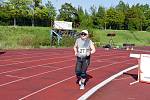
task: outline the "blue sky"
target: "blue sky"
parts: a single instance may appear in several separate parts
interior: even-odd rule
[[[119,2],[120,0],[50,0],[55,8],[56,8],[56,10],[60,9],[62,4],[66,3],[64,2],[70,3],[75,7],[76,7],[77,9],[78,5],[82,6],[83,9],[87,9],[88,12],[90,8],[92,5],[93,5],[98,8],[99,6],[100,5],[106,8],[108,8],[112,6],[112,7],[116,6]],[[122,0],[124,2],[129,4],[130,6],[138,3],[142,4],[146,4],[146,3],[150,5],[150,0]],[[47,0],[43,0],[43,3],[47,2]]]

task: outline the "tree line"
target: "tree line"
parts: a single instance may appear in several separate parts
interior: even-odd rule
[[[105,29],[126,30],[137,30],[141,31],[150,30],[150,5],[148,4],[140,4],[138,3],[134,5],[130,6],[122,1],[119,2],[115,7],[111,7],[107,9],[100,5],[97,9],[94,5],[90,7],[90,12],[87,11],[87,9],[83,9],[81,6],[75,7],[73,7],[71,3],[65,3],[61,5],[61,7],[58,12],[57,14],[56,8],[55,8],[50,0],[45,4],[42,4],[42,0],[0,0],[0,25],[12,25],[17,26],[15,25],[26,26],[52,26],[54,21],[54,20],[69,21],[73,22],[73,27],[76,28],[90,28]]]

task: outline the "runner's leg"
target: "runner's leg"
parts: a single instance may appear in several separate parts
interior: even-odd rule
[[[81,66],[82,68],[82,63],[81,59],[77,57],[77,60],[75,70],[76,75],[77,79],[76,83],[78,84],[80,79],[81,79],[81,75],[82,71]]]

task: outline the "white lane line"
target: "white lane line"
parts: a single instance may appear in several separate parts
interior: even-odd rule
[[[60,68],[61,67],[51,66],[41,66],[44,68],[52,68],[52,69],[56,68]]]
[[[21,79],[13,81],[3,84],[0,85],[0,87],[3,86],[13,83],[26,79],[33,77],[31,75],[30,77],[26,77],[20,80]],[[67,68],[71,68],[69,67],[65,67],[61,68],[50,71],[51,72],[63,69]],[[34,66],[34,68],[37,67],[45,65],[48,65],[46,64],[42,64],[44,65]],[[43,74],[41,73],[40,74],[32,75],[34,76],[38,76]],[[21,68],[23,69],[18,69],[21,70],[26,69],[28,68]],[[49,71],[47,72],[43,72],[45,73],[49,73]],[[53,63],[57,63],[59,62],[55,62]],[[8,72],[12,72],[14,71],[10,71]],[[4,72],[2,73],[0,74],[4,74]],[[5,72],[6,73],[9,73],[7,72],[9,71]],[[63,62],[65,61],[60,61]],[[95,62],[97,61],[92,61]],[[18,71],[18,70],[14,70],[17,71]],[[31,68],[30,66],[29,68]],[[72,61],[72,60],[71,59],[71,61]],[[51,64],[52,64],[52,63],[51,62]],[[33,68],[33,67],[32,66],[32,68]]]
[[[53,54],[56,53],[57,51],[54,52],[53,51],[48,51],[48,52],[46,51],[47,52],[43,51],[39,53],[39,52],[35,52],[33,51],[33,52],[30,52],[29,53],[25,51],[25,53],[20,53],[20,51],[17,52],[8,52],[12,54],[13,53],[14,54],[15,53],[15,57],[20,57],[20,54],[22,56],[22,55],[25,55],[25,56],[28,55],[28,56],[32,56],[33,55]],[[11,57],[14,56],[14,55],[6,55],[6,56],[4,56],[4,58],[8,58],[8,57]],[[68,54],[68,52],[67,53],[63,53],[63,54]],[[60,51],[58,51],[59,53]],[[69,52],[70,54],[71,52]],[[25,54],[25,53],[27,53]],[[19,52],[19,53],[18,53]]]
[[[55,56],[60,56],[55,58],[59,58],[60,57],[61,59],[60,54],[54,54],[52,55],[52,54],[49,54],[50,55],[46,54],[46,55],[39,56],[39,55],[31,55],[31,56],[26,56],[26,57],[19,57],[19,58],[9,58],[9,59],[2,59],[1,61],[10,61],[10,60],[22,60],[22,59],[27,59],[28,58],[29,59],[30,58],[42,57],[43,59],[44,57],[54,58]],[[65,53],[64,55],[61,55],[62,56],[66,55]],[[67,54],[68,56],[69,54]],[[54,57],[52,57],[53,55]]]
[[[72,76],[70,77],[65,79],[50,85],[37,91],[30,94],[19,99],[17,100],[23,100],[35,94],[47,89],[61,83],[71,79],[75,77],[76,76]]]
[[[93,94],[98,90],[113,80],[121,75],[125,72],[129,71],[138,67],[138,65],[136,65],[134,66],[121,71],[118,73],[110,77],[97,85],[88,91],[80,97],[76,100],[86,100]]]
[[[0,87],[11,84],[17,82],[27,79],[41,75],[46,74],[52,72],[54,72],[60,70],[64,70],[62,69],[73,67],[73,65],[69,66],[56,69],[49,71],[41,73],[27,77],[13,81],[2,84],[0,84]],[[34,66],[34,69],[36,67],[43,66],[45,65],[38,65],[40,66]],[[23,68],[19,70],[27,69],[28,68]],[[57,63],[59,62],[55,62],[52,64],[56,63]],[[73,61],[71,60],[66,60],[69,61]],[[66,62],[64,61],[59,61],[62,62]],[[51,64],[53,63],[49,63]],[[44,64],[46,65],[48,64]],[[29,68],[31,68],[30,66]],[[96,61],[95,60],[95,62],[96,62]],[[32,68],[33,68],[33,67],[32,66]],[[3,72],[3,74],[4,74],[4,73]]]
[[[0,74],[10,73],[9,72],[16,72],[16,71],[25,70],[25,69],[31,69],[31,68],[35,68],[40,66],[44,66],[49,64],[61,63],[61,62],[65,62],[65,61],[73,61],[74,59],[71,59],[71,60],[63,60],[63,61],[57,61],[57,62],[53,62],[53,63],[47,63],[47,64],[36,65],[37,66],[25,67],[25,68],[15,69],[15,70],[5,71],[5,72],[1,72]],[[110,55],[101,55],[101,57],[104,56],[105,58],[106,56],[110,56]],[[94,56],[94,59],[95,57],[99,57],[99,56]],[[116,54],[113,54],[114,57]],[[117,54],[118,55],[118,54]],[[111,55],[112,56],[112,55]],[[63,58],[63,57],[62,57]],[[105,60],[105,59],[104,60]]]
[[[126,98],[129,100],[136,100],[136,98]]]
[[[72,66],[64,67],[56,69],[49,71],[41,73],[27,77],[13,81],[2,84],[0,84],[0,87],[4,86],[17,82],[27,79],[41,75],[46,74],[52,72],[53,72],[64,69],[69,68],[74,66],[73,64]],[[125,60],[125,61],[113,63],[108,65],[105,66],[107,66],[120,63],[125,62],[130,60]],[[91,70],[93,71],[94,70],[99,69],[99,67],[96,68]],[[95,60],[94,62],[96,62]],[[101,68],[102,68],[102,67],[101,66]]]
[[[56,62],[44,64],[38,65],[33,66],[29,67],[22,68],[13,70],[2,72],[1,71],[0,75],[2,74],[11,73],[9,72],[14,72],[27,69],[30,69],[43,66],[51,64],[61,63],[62,62],[69,61],[73,61],[75,59],[71,59],[69,60],[57,61]]]
[[[16,63],[7,64],[1,65],[0,66],[6,66],[11,65],[24,63],[28,62],[39,61],[46,60],[53,59],[55,58],[46,58],[37,60],[24,61],[20,61],[19,63],[19,61]],[[107,54],[104,55],[106,56],[110,56],[119,55],[115,53],[116,54],[111,55]],[[72,56],[65,56],[66,57],[70,57],[75,55],[70,55]],[[64,56],[61,57],[58,58],[64,58]],[[123,53],[118,53],[121,54],[125,54]],[[100,52],[100,54],[101,54],[101,53]],[[56,58],[57,58],[57,57],[56,56]]]
[[[22,77],[11,75],[5,75],[5,76],[17,78],[22,78],[22,79],[26,77]]]
[[[148,52],[149,54],[150,50],[145,50],[135,49],[132,51],[137,51]]]
[[[76,75],[72,76],[63,80],[59,81],[55,83],[45,87],[35,92],[31,93],[30,94],[23,97],[18,100],[23,100],[33,95],[38,93],[51,87],[64,82],[75,77],[75,76]],[[130,61],[128,60],[120,62],[119,62],[106,65],[99,67],[93,69],[86,72],[89,72],[103,68],[108,67],[112,65],[125,62]],[[81,98],[81,100],[82,100],[82,99]]]
[[[22,64],[22,63],[33,62],[33,61],[43,61],[44,60],[56,59],[56,58],[64,58],[64,56],[63,57],[55,57],[55,58],[44,58],[44,59],[38,59],[38,60],[30,60],[30,61],[18,61],[17,63],[5,64],[4,65],[0,65],[0,66],[8,66],[8,65],[14,65],[14,64]],[[65,56],[65,57],[72,57],[72,56]],[[74,56],[74,55],[73,55]]]
[[[73,67],[74,66],[70,66],[68,67],[64,67],[57,69],[49,71],[48,71],[34,75],[20,79],[13,81],[5,83],[0,85],[0,87],[4,86],[17,82],[27,79],[31,78],[42,75],[52,72],[53,72],[64,69]]]
[[[102,62],[108,60],[113,60],[117,58],[128,58],[124,56],[120,56],[118,57],[111,58],[105,59],[101,59],[96,61],[98,62]]]
[[[118,81],[122,80],[131,79],[131,77],[128,77],[124,78],[114,79],[114,81]]]

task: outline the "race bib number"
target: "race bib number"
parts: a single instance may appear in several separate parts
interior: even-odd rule
[[[87,48],[79,48],[78,51],[81,55],[86,55],[87,50],[85,49]]]

